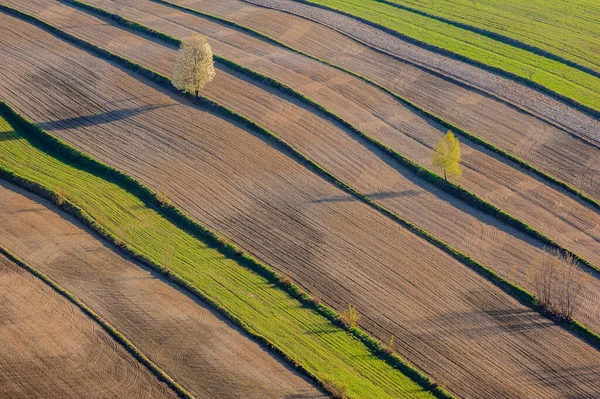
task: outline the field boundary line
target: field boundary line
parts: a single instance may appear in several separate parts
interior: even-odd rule
[[[453,58],[512,80],[523,84],[548,95],[587,114],[596,118],[600,118],[600,110],[584,104],[570,97],[559,93],[554,90],[534,81],[511,72],[506,71],[499,67],[492,66],[446,49],[420,40],[404,34],[380,24],[336,8],[316,3],[309,0],[290,0],[295,2],[337,13],[353,19],[397,37],[402,40],[436,53]],[[479,89],[496,98],[498,96],[481,89]],[[247,0],[240,0],[259,6],[262,6]],[[395,56],[381,49],[377,49],[389,55]],[[372,45],[364,43],[372,48],[377,48]],[[522,107],[512,104],[520,109]],[[317,21],[313,20],[314,22],[323,24]],[[343,34],[350,36],[348,33]]]
[[[75,296],[61,286],[47,275],[33,267],[21,259],[6,248],[0,245],[0,254],[2,254],[19,266],[33,275],[43,282],[82,311],[82,312],[99,325],[119,344],[134,358],[143,365],[158,379],[163,382],[170,388],[180,397],[186,399],[195,399],[195,397],[179,384],[144,354],[126,337],[101,316],[86,305]]]
[[[232,21],[191,8],[183,6],[164,0],[149,0],[151,1],[230,26],[255,36],[265,41],[314,60],[341,71],[361,80],[393,97],[401,103],[414,111],[424,119],[428,118],[492,152],[497,154],[539,177],[546,182],[556,186],[581,200],[596,210],[600,212],[600,202],[587,195],[565,182],[539,169],[508,152],[499,148],[476,135],[436,115],[387,88],[364,76],[345,68],[287,45],[267,35]],[[600,149],[600,145],[590,141],[585,138],[549,121],[542,119],[543,122],[549,124],[573,137],[587,145]],[[519,112],[523,112],[537,119],[542,118],[518,107]],[[73,0],[58,0],[69,3],[76,4]],[[514,104],[498,99],[514,108]],[[468,87],[470,89],[489,94],[476,88]]]
[[[426,391],[441,399],[456,399],[453,395],[423,372],[396,353],[390,352],[383,342],[358,327],[345,327],[338,312],[314,298],[309,293],[293,282],[286,282],[285,276],[238,247],[228,239],[219,235],[185,214],[177,207],[172,204],[162,205],[153,191],[129,175],[103,163],[75,148],[44,130],[36,124],[18,113],[0,99],[0,115],[4,115],[10,122],[21,127],[47,148],[88,171],[99,173],[100,177],[114,183],[134,195],[180,229],[208,245],[252,272],[264,278],[301,304],[330,322],[335,327],[346,331],[360,342],[376,357],[402,373]],[[290,364],[294,368],[308,377],[328,393],[325,382],[295,359],[217,302],[177,274],[139,252],[104,228],[83,210],[69,201],[62,200],[60,194],[36,182],[20,176],[0,165],[0,177],[50,201],[61,209],[75,217],[129,257],[163,274],[170,280],[202,300],[254,339],[262,346]],[[15,9],[15,15],[32,20],[33,24],[40,24],[47,29],[57,29],[46,23]],[[151,79],[144,74],[154,73],[140,66],[138,73]],[[0,10],[6,11],[6,6],[0,4]],[[60,36],[70,34],[62,33],[52,32]],[[208,100],[198,102],[205,105]],[[162,75],[155,74],[157,79]],[[122,58],[121,65],[126,61]],[[189,100],[195,99],[190,95]]]
[[[450,25],[496,40],[509,45],[564,64],[573,68],[589,74],[596,77],[600,78],[600,72],[574,61],[549,51],[536,46],[528,44],[522,41],[493,31],[475,26],[437,15],[398,3],[387,0],[372,0],[386,5],[406,11]]]
[[[254,70],[238,64],[224,57],[216,55],[213,57],[220,63],[253,79],[277,89],[283,93],[300,100],[309,106],[316,109],[332,120],[337,122],[369,144],[374,146],[414,173],[420,178],[443,190],[456,198],[537,240],[549,247],[557,250],[563,254],[575,257],[579,263],[600,273],[600,268],[587,260],[571,251],[564,248],[553,240],[517,218],[512,216],[500,208],[479,197],[456,183],[444,179],[430,170],[420,165],[370,136],[312,99],[298,92],[281,82]],[[138,23],[116,14],[78,0],[59,0],[68,3],[72,3],[92,13],[100,14],[129,29],[153,36],[177,47],[181,44],[181,40],[162,32]],[[290,145],[292,152],[301,152]],[[249,118],[239,115],[247,122]],[[127,60],[138,67],[142,66]],[[268,130],[257,124],[260,129]],[[303,154],[306,159],[311,159]],[[318,168],[322,169],[315,161]],[[168,78],[162,77],[170,82]],[[288,143],[278,137],[283,142]]]
[[[343,182],[272,132],[241,115],[205,97],[196,98],[192,94],[182,93],[173,87],[168,78],[143,66],[69,34],[33,16],[0,4],[0,9],[7,8],[21,17],[54,33],[65,40],[69,40],[85,49],[96,54],[101,58],[111,60],[161,85],[196,104],[204,106],[241,123],[250,130],[262,135],[273,144],[274,148],[286,153],[327,182],[340,188],[407,229],[442,250],[480,275],[524,305],[566,329],[596,349],[600,351],[600,335],[588,329],[578,321],[562,322],[545,314],[537,307],[534,296],[523,288],[505,279],[500,275],[417,226],[401,218]],[[292,287],[294,292],[300,293],[301,298],[314,306],[310,295],[295,284],[281,284],[278,279],[281,275],[270,267],[236,247],[230,240],[221,237],[183,213],[180,209],[172,205],[164,207],[173,211],[195,231],[198,229],[217,241],[225,240],[225,248],[243,260],[252,260],[249,264],[268,274],[269,278],[274,278],[279,286]],[[137,184],[137,188],[147,190],[156,202],[156,194],[133,178],[113,168],[106,166],[95,159],[82,153],[43,130],[34,123],[27,120],[5,105],[10,112],[27,121],[40,134],[54,143],[64,146],[72,153],[96,165],[108,167],[120,175]],[[349,330],[358,338],[372,341],[367,346],[381,349],[382,356],[389,356],[379,341],[366,332],[352,326]],[[319,304],[333,317],[332,321],[342,324],[338,313],[331,308]],[[407,366],[406,362],[398,356],[403,368]],[[436,390],[440,387],[432,383]]]

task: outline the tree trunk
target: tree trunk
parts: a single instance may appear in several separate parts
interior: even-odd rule
[[[446,170],[444,168],[444,178],[446,182],[447,180]]]
[[[199,95],[199,91],[197,88],[195,91],[195,96],[197,99]]]

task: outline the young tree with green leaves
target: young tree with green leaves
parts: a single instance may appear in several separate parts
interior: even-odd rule
[[[449,130],[447,134],[442,138],[434,148],[434,153],[432,157],[432,164],[437,167],[443,170],[445,180],[448,181],[448,176],[453,177],[458,177],[462,175],[462,169],[460,165],[461,154],[460,149],[460,144],[458,140],[450,130]]]
[[[198,97],[199,92],[205,85],[213,79],[216,73],[214,68],[213,53],[209,43],[203,35],[196,34],[183,41],[176,59],[173,72],[172,83],[176,88],[185,92],[191,93]]]

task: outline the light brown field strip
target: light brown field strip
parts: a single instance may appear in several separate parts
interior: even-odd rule
[[[203,94],[248,117],[276,133],[341,179],[389,209],[426,230],[514,282],[529,288],[526,274],[529,267],[543,253],[539,243],[501,222],[463,203],[406,171],[390,157],[362,145],[352,135],[318,113],[314,114],[293,99],[279,95],[271,89],[244,78],[222,67],[214,82],[207,86]],[[35,11],[48,22],[62,27],[69,32],[169,76],[176,54],[175,50],[116,27],[108,25],[82,11],[58,4],[47,9],[48,0],[31,0],[27,11]],[[554,192],[559,198],[550,196],[544,202],[534,195],[546,188],[528,175],[514,176],[506,165],[496,162],[500,166],[498,174],[505,181],[522,179],[519,185],[525,193],[531,191],[530,202],[523,205],[532,217],[552,216],[557,222],[564,222],[542,207],[546,203],[568,211],[573,221],[581,223],[575,237],[592,256],[600,246],[594,245],[596,234],[600,229],[588,224],[600,222],[600,216],[577,202]],[[593,279],[584,296],[583,306],[575,317],[594,331],[600,331],[600,279]],[[350,196],[341,196],[330,201],[354,201]],[[573,236],[560,230],[560,236],[567,240]],[[587,226],[593,229],[587,236],[583,232]],[[506,194],[507,201],[513,200],[515,195]],[[581,224],[585,217],[589,219],[587,225]],[[569,206],[562,206],[563,199]],[[600,261],[600,254],[593,259]],[[489,157],[492,168],[494,160]]]
[[[426,71],[373,50],[327,27],[291,14],[252,5],[247,2],[238,0],[209,1],[201,0],[172,0],[173,2],[228,19],[266,34],[295,48],[360,74],[387,88],[427,110],[472,133],[544,171],[578,188],[597,199],[600,199],[600,185],[597,178],[600,173],[600,153],[598,149],[584,144],[579,140],[564,132],[492,98],[452,83]],[[131,6],[156,15],[144,17],[146,22],[163,30],[162,22],[155,20],[168,18],[179,24],[182,19],[174,13],[165,12],[157,13],[157,6],[148,1],[135,0],[126,2],[116,1],[118,12],[125,15]],[[591,117],[584,123],[572,127],[596,135],[600,130],[600,122]],[[381,133],[380,139],[403,153],[404,149],[395,136],[387,137]],[[559,118],[558,108],[548,107],[547,118]],[[103,0],[94,0],[93,3],[108,7],[111,2]],[[200,30],[209,22],[197,23],[193,27]],[[537,103],[547,105],[542,94]],[[370,98],[369,102],[376,103],[375,98]],[[560,112],[567,112],[561,108]]]
[[[196,398],[230,398],[234,397],[253,398],[325,398],[314,387],[226,321],[212,312],[205,304],[193,299],[155,273],[121,257],[71,217],[57,210],[54,206],[11,185],[0,181],[0,201],[4,205],[0,210],[0,240],[17,255],[33,267],[48,275],[98,313],[128,338],[146,355],[174,379],[192,392]]]
[[[433,147],[445,132],[444,128],[409,111],[391,96],[343,72],[210,21],[150,2],[145,4],[137,0],[137,9],[104,0],[89,0],[93,3],[180,38],[198,31],[211,37],[213,46],[217,53],[282,81],[300,92],[309,96],[373,137],[426,167],[431,168],[430,159]],[[465,143],[463,147],[463,162],[465,173],[458,183],[536,229],[596,265],[600,265],[600,214],[561,190],[547,185],[529,173],[476,145]],[[149,52],[137,49],[133,43],[127,51],[121,43],[110,47],[170,76],[171,65],[163,59],[153,60]],[[273,109],[269,112],[277,126],[302,120],[296,111],[287,116],[277,105],[269,104]],[[219,88],[207,88],[208,95],[220,89],[220,102],[224,96],[234,97],[231,101],[242,102],[229,88],[236,84],[223,83]],[[253,92],[243,93],[251,100],[257,97]],[[509,270],[522,263],[510,261]],[[72,24],[65,21],[64,25],[70,32]],[[41,5],[34,8],[39,12],[47,6]],[[379,192],[366,188],[364,193]],[[458,247],[458,242],[448,240],[451,244]],[[50,19],[49,12],[42,15]],[[71,31],[77,35],[81,29]],[[460,239],[464,240],[464,234],[459,234]],[[275,127],[267,126],[278,133]],[[136,39],[125,41],[130,44]]]
[[[419,46],[390,33],[354,18],[335,11],[309,5],[297,0],[233,0],[243,4],[244,10],[250,4],[282,11],[305,18],[336,30],[351,38],[399,59],[437,73],[462,85],[466,84],[502,100],[515,105],[520,109],[588,137],[597,143],[600,137],[594,127],[598,125],[597,110],[592,111],[593,115],[569,105],[562,99],[499,74],[457,59],[451,56],[446,56]],[[317,3],[309,1],[305,3]]]
[[[153,84],[70,45],[40,29],[0,13],[3,40],[1,73],[11,78],[0,81],[2,96],[16,109],[69,142],[137,178],[155,189],[167,191],[174,202],[207,226],[227,236],[268,263],[287,274],[338,310],[353,302],[364,316],[360,324],[386,342],[393,333],[398,352],[463,397],[496,398],[569,396],[594,397],[598,392],[596,376],[600,353],[516,301],[444,253],[358,201],[327,201],[345,195],[250,133],[233,124],[190,105],[180,97],[167,94]]]
[[[149,399],[162,398],[176,399],[177,395],[162,383],[115,341],[97,324],[74,305],[43,282],[5,257],[0,254],[0,334],[2,345],[0,356],[0,398],[44,398],[48,399],[111,398]],[[4,215],[10,209],[2,202],[0,232],[6,225]]]

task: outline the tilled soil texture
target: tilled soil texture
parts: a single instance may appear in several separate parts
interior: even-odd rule
[[[600,121],[524,86],[456,60],[450,59],[406,43],[395,37],[339,14],[289,1],[253,0],[249,1],[231,0],[216,1],[193,0],[171,0],[173,2],[228,19],[266,34],[288,45],[364,76],[434,114],[472,133],[529,163],[539,169],[576,187],[596,199],[600,199],[600,185],[597,178],[600,173],[600,157],[598,147],[586,144],[568,133],[493,98],[449,81],[415,66],[411,62],[417,63],[484,88],[511,102],[524,106],[574,134],[599,140]],[[124,15],[130,5],[150,13],[156,7],[149,2],[129,1],[110,2],[103,0],[94,0],[93,3],[109,7],[109,3]],[[340,33],[336,29],[356,36],[378,48],[383,48],[401,59],[380,53]],[[255,3],[283,9],[318,20],[321,24],[291,14],[248,4]],[[399,151],[404,150],[392,137],[385,139],[382,134],[380,138]],[[156,14],[155,18],[172,18],[175,14],[166,13]],[[147,22],[162,29],[162,25],[148,17]],[[195,29],[202,30],[206,22],[194,24]],[[371,108],[376,103],[372,97]],[[328,82],[332,86],[337,82]]]
[[[40,280],[2,255],[0,256],[0,333],[3,348],[0,354],[0,398],[43,398],[47,399],[112,398],[165,398],[176,399],[177,395],[131,355],[100,326],[77,307]],[[7,206],[3,201],[0,211],[3,215],[0,233],[6,227],[5,216],[9,212],[30,211],[24,203],[19,209]],[[2,246],[6,243],[2,236]]]
[[[287,274],[338,310],[354,303],[362,314],[361,325],[387,342],[393,333],[396,347],[403,356],[463,397],[487,398],[597,396],[600,353],[516,301],[444,253],[357,201],[330,201],[345,195],[253,134],[198,108],[150,83],[70,45],[33,26],[2,14],[3,61],[0,67],[6,79],[1,81],[3,97],[15,108],[69,142],[159,190],[167,191],[171,199],[200,221],[237,242],[263,260]]]
[[[389,156],[362,144],[353,134],[327,119],[323,114],[250,79],[246,78],[220,66],[216,79],[202,92],[208,97],[220,102],[270,129],[340,178],[382,205],[421,227],[513,281],[530,289],[526,273],[542,252],[541,244],[528,238],[514,229],[453,198],[407,171]],[[600,215],[565,195],[544,185],[531,176],[511,168],[489,154],[464,146],[464,155],[467,172],[461,182],[480,191],[482,196],[510,209],[518,208],[528,221],[532,221],[550,236],[600,265],[600,246],[596,244],[600,236]],[[27,10],[74,34],[169,76],[176,54],[175,50],[114,26],[106,25],[82,11],[58,4],[48,8],[49,0],[35,0],[28,3]],[[600,331],[600,279],[594,278],[585,294],[581,310],[576,315],[577,319],[596,331]],[[426,157],[431,145],[440,137],[440,131],[418,118],[406,118],[406,125],[412,127],[415,137],[421,136],[422,140],[409,142],[416,150],[408,151],[417,156]],[[352,201],[351,197],[339,197],[331,201]],[[325,70],[339,79],[345,74]],[[231,37],[225,32],[214,37]],[[190,20],[186,26],[199,26]],[[400,104],[392,103],[402,112]]]
[[[326,398],[320,392],[225,320],[213,313],[205,304],[194,299],[156,274],[120,256],[104,243],[96,238],[78,222],[46,202],[8,184],[0,183],[0,198],[3,206],[0,210],[0,217],[3,222],[0,228],[0,241],[33,267],[48,275],[98,313],[176,381],[181,384],[197,398]],[[117,390],[119,397],[125,397],[126,390]]]
[[[337,12],[289,0],[234,0],[239,2],[243,2],[282,11],[309,19],[325,26],[330,27],[350,37],[403,60],[410,62],[472,86],[555,123],[578,132],[595,141],[600,139],[597,130],[591,130],[597,121],[593,116],[579,110],[552,96],[500,75],[447,56],[413,45],[394,35]],[[197,0],[175,0],[179,1],[199,1]]]

